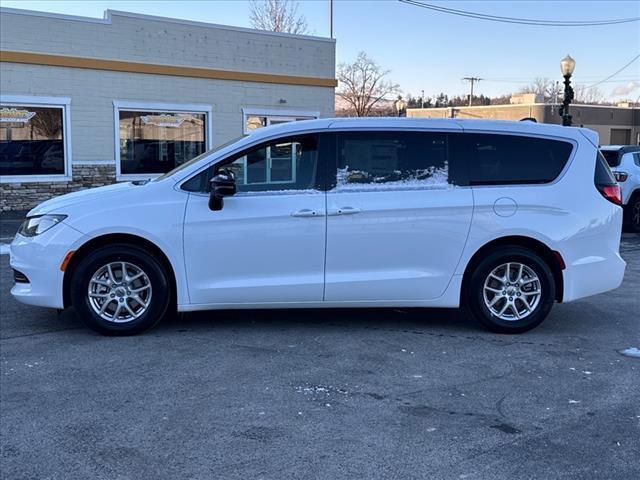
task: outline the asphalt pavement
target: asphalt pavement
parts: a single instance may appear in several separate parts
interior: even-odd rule
[[[62,312],[20,305],[9,294],[12,283],[7,254],[0,257],[0,382],[1,475],[3,479],[103,479],[107,480],[218,479],[624,479],[640,478],[640,359],[620,354],[623,349],[640,346],[640,235],[624,234],[621,251],[628,264],[624,284],[615,291],[568,304],[556,305],[548,319],[534,331],[518,336],[497,335],[482,330],[462,311],[413,309],[229,311],[191,314],[173,319],[138,337],[106,338],[85,329],[72,310]]]

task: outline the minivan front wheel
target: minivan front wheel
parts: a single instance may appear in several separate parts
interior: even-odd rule
[[[109,246],[92,252],[79,263],[73,274],[71,289],[72,304],[83,321],[93,330],[106,335],[130,335],[140,333],[150,328],[160,321],[168,310],[171,295],[169,284],[165,270],[159,262],[145,251],[135,246],[122,244]]]
[[[514,246],[496,248],[482,259],[471,274],[470,280],[466,285],[466,304],[476,319],[491,331],[502,333],[520,333],[536,327],[548,316],[555,299],[555,284],[553,274],[544,260],[534,252],[526,248]]]

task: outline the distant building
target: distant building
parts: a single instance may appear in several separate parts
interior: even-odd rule
[[[440,118],[490,119],[503,120],[521,120],[525,118],[532,118],[541,123],[561,124],[562,120],[558,113],[559,105],[543,103],[539,97],[534,94],[520,94],[512,96],[510,105],[500,105],[413,109],[407,109],[407,117]],[[574,125],[589,128],[598,132],[601,145],[619,144],[628,145],[640,145],[640,108],[631,103],[612,106],[573,104],[570,109]]]

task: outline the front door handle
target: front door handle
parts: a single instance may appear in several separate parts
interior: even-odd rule
[[[332,216],[343,215],[350,215],[360,213],[363,211],[361,209],[354,207],[346,206],[333,210],[329,210],[328,215]]]
[[[309,209],[302,209],[297,211],[296,211],[291,214],[294,217],[319,217],[323,215],[323,214],[324,213]]]

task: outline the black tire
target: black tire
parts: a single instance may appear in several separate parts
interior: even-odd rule
[[[92,252],[82,259],[74,271],[71,283],[70,296],[72,304],[79,316],[89,328],[103,335],[118,336],[133,335],[144,332],[157,324],[168,312],[172,297],[171,289],[167,273],[160,262],[142,248],[128,244],[114,244]],[[146,310],[138,317],[131,320],[118,323],[104,319],[91,306],[89,298],[89,283],[93,275],[110,262],[125,262],[135,265],[143,271],[151,286],[151,295]],[[134,309],[137,304],[133,303]]]
[[[469,279],[465,283],[465,305],[477,321],[492,332],[512,334],[525,332],[538,326],[548,315],[555,301],[556,289],[553,273],[545,261],[536,253],[526,248],[517,246],[502,246],[488,252],[469,274]],[[540,282],[541,291],[540,298],[532,313],[521,319],[509,320],[503,319],[491,312],[485,303],[484,294],[485,281],[492,271],[502,265],[509,262],[520,263],[531,269],[537,276]]]
[[[624,214],[623,216],[624,220],[623,224],[624,230],[629,232],[636,233],[640,233],[640,193],[635,193],[630,199],[628,203],[624,208]]]

